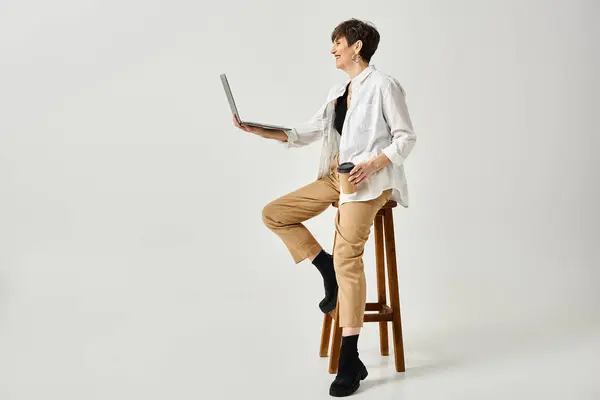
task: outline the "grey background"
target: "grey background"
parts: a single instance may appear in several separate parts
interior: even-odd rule
[[[395,211],[401,297],[408,370],[404,379],[386,393],[422,398],[453,386],[450,378],[426,385],[423,380],[451,365],[538,347],[541,355],[556,347],[555,341],[597,333],[599,303],[600,175],[596,160],[598,148],[598,1],[385,1],[305,2],[75,1],[0,2],[0,399],[96,399],[230,398],[277,395],[291,387],[299,398],[325,397],[330,378],[317,352],[322,317],[317,307],[323,291],[319,275],[308,261],[296,266],[278,238],[262,225],[261,208],[273,199],[315,179],[321,145],[293,150],[234,129],[218,75],[227,72],[243,118],[290,126],[307,120],[323,102],[330,86],[346,79],[329,53],[331,29],[351,16],[375,22],[383,38],[372,63],[403,83],[418,142],[406,165],[412,207]],[[547,393],[591,395],[598,354],[585,350],[562,365],[554,355],[544,363],[549,369],[530,387]],[[332,250],[334,209],[306,223],[328,251]],[[367,325],[360,340],[361,353],[391,371],[393,362],[379,360],[376,327]],[[372,240],[365,253],[369,299],[375,295]],[[480,381],[470,393],[504,392],[494,379]],[[563,375],[585,361],[590,374]],[[464,396],[466,388],[446,392]]]

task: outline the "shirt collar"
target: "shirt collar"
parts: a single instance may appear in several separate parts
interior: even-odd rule
[[[362,72],[352,79],[351,80],[354,85],[356,83],[360,84],[376,69],[374,65],[369,65],[369,66],[362,71]]]
[[[370,65],[355,77],[351,79],[346,80],[343,85],[338,88],[332,95],[330,100],[334,100],[345,92],[346,88],[350,82],[352,82],[353,88],[354,93],[357,93],[356,89],[357,90],[365,80],[372,72],[376,70],[376,68],[374,65]]]

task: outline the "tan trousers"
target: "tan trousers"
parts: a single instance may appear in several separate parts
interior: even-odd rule
[[[333,256],[335,272],[339,287],[337,310],[341,327],[363,327],[366,299],[366,285],[363,260],[364,246],[369,237],[375,216],[391,197],[392,189],[384,192],[379,198],[363,202],[346,202],[339,207],[335,219],[335,230]],[[296,264],[319,251],[321,247],[314,237],[302,223],[307,220],[320,214],[339,199],[339,177],[337,170],[339,155],[331,165],[331,174],[277,199],[266,205],[263,210],[263,221],[270,230],[277,234],[287,247]]]

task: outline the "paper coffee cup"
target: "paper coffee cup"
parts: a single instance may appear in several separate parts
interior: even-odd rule
[[[346,162],[339,165],[337,169],[341,185],[342,191],[345,194],[354,194],[357,190],[356,186],[349,182],[349,175],[352,170],[355,166],[352,162]]]

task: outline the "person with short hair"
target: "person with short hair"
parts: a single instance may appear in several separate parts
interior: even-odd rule
[[[342,332],[342,342],[337,375],[330,387],[330,395],[338,397],[347,396],[355,392],[368,373],[358,354],[358,337],[363,323],[366,301],[366,286],[363,261],[363,253],[376,213],[391,199],[406,208],[409,202],[404,162],[414,147],[416,138],[405,100],[405,91],[395,78],[378,70],[370,62],[379,45],[380,34],[373,25],[353,18],[337,25],[331,35],[332,44],[331,53],[335,58],[336,67],[346,73],[350,79],[331,89],[326,101],[308,122],[287,130],[272,130],[242,125],[234,118],[234,123],[238,128],[265,138],[280,140],[286,148],[297,148],[322,140],[320,164],[316,180],[267,204],[262,213],[264,224],[282,240],[296,264],[308,258],[316,267],[324,279],[325,296],[318,305],[324,314],[336,310]],[[335,219],[335,234],[332,255],[323,249],[303,223],[324,211],[334,203],[339,203]],[[337,169],[342,165],[352,167],[348,176]],[[349,182],[356,190],[343,191]],[[340,180],[347,176],[348,181],[343,186]]]

